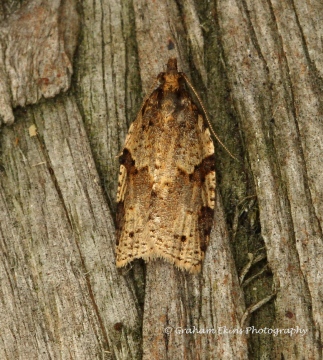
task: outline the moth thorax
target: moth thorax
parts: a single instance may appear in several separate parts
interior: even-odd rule
[[[165,91],[177,91],[179,88],[180,87],[179,80],[180,77],[178,73],[174,74],[170,73],[166,73],[164,76],[164,80],[163,89]]]

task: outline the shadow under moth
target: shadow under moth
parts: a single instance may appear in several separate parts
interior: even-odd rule
[[[116,265],[121,268],[138,257],[147,261],[156,258],[162,258],[191,273],[199,272],[209,240],[213,222],[216,182],[215,178],[214,147],[205,117],[201,114],[185,87],[185,83],[195,92],[184,73],[178,72],[176,58],[170,58],[167,65],[167,71],[158,75],[159,86],[145,99],[137,117],[130,127],[120,159],[120,169],[118,182],[116,223],[117,229]]]

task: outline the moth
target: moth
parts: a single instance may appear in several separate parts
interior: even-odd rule
[[[178,72],[176,58],[169,58],[167,65],[167,71],[159,74],[157,78],[159,85],[145,100],[137,117],[130,127],[122,153],[119,158],[120,164],[117,197],[116,232],[117,232],[116,263],[117,267],[122,267],[140,257],[146,261],[156,258],[162,258],[180,268],[193,273],[199,273],[209,241],[213,222],[216,183],[215,172],[214,146],[206,120],[198,109],[186,88],[187,84],[199,98],[184,73]]]

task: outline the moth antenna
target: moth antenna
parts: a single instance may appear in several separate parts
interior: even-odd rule
[[[200,97],[191,83],[187,76],[183,73],[182,74],[182,75],[188,85],[198,100],[201,107],[203,111],[210,129],[212,133],[216,139],[220,144],[226,151],[230,156],[230,157],[239,162],[239,161],[229,150],[220,139],[213,129],[212,125],[210,121],[203,103]]]

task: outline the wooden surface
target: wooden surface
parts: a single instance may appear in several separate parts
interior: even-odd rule
[[[322,311],[323,251],[322,244],[323,194],[322,56],[323,6],[320,1],[249,1],[219,0],[211,3],[189,0],[88,2],[31,0],[23,3],[8,0],[0,4],[0,115],[2,123],[0,165],[0,359],[229,359],[322,359],[323,316]],[[180,71],[185,72],[204,101],[216,132],[239,161],[234,161],[216,142],[217,199],[214,228],[201,275],[189,275],[160,260],[146,264],[139,261],[125,271],[117,272],[115,265],[114,217],[119,155],[128,128],[158,73],[163,70],[169,57],[178,57]],[[285,329],[300,328],[308,331],[304,336],[246,334],[245,329],[252,326],[256,328]],[[246,278],[264,271],[245,287],[240,286],[238,276],[250,259],[259,253],[263,259],[251,268]],[[275,292],[277,297],[249,316],[244,316],[247,308]],[[198,334],[197,330],[214,329],[214,333]],[[223,334],[225,328],[236,333]],[[37,134],[29,129],[36,125]]]

